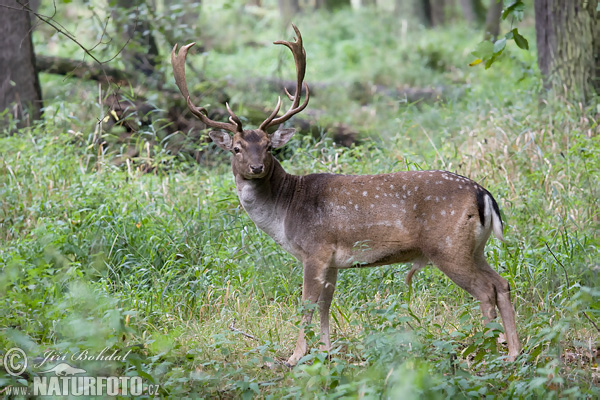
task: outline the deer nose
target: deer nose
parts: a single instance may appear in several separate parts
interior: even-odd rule
[[[261,174],[259,173],[263,172],[264,166],[263,164],[259,164],[257,165],[250,165],[250,170],[251,168],[252,173],[257,174]]]

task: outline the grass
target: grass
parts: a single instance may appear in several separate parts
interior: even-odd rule
[[[63,354],[107,348],[132,352],[126,361],[103,363],[88,361],[77,365],[97,375],[140,375],[148,383],[159,383],[162,396],[271,398],[330,397],[446,398],[450,397],[589,398],[598,397],[598,328],[600,321],[598,192],[600,171],[597,109],[559,100],[539,101],[539,83],[533,53],[509,53],[489,71],[468,68],[468,51],[477,41],[474,32],[453,27],[432,31],[409,29],[404,38],[388,34],[391,17],[344,13],[303,17],[299,20],[309,54],[308,79],[336,83],[443,85],[449,88],[444,102],[412,104],[378,95],[366,106],[348,96],[349,86],[340,85],[316,94],[309,107],[324,110],[322,124],[339,121],[354,125],[363,135],[363,144],[348,148],[298,135],[281,156],[288,172],[376,173],[410,169],[444,168],[469,176],[486,186],[496,197],[507,221],[506,242],[489,241],[487,259],[511,283],[523,353],[515,363],[507,363],[495,341],[502,328],[493,324],[491,333],[485,333],[477,303],[436,269],[429,266],[415,277],[411,293],[404,283],[406,265],[342,271],[332,309],[332,358],[314,349],[297,368],[289,370],[277,364],[292,353],[301,308],[301,265],[255,227],[238,203],[226,157],[208,144],[198,144],[206,153],[200,165],[145,143],[158,134],[149,126],[139,136],[140,155],[119,167],[112,162],[122,151],[117,147],[100,148],[94,138],[115,135],[97,124],[105,112],[97,102],[97,88],[50,76],[41,77],[47,101],[44,123],[0,138],[0,290],[1,348],[23,347],[31,357],[52,350]],[[204,27],[208,38],[223,19],[238,18],[240,23],[228,25],[218,49],[191,60],[205,65],[204,78],[269,76],[276,71],[294,71],[286,53],[271,46],[249,49],[234,42],[238,32],[255,32],[253,22],[224,10]],[[266,18],[257,37],[265,41],[280,37],[277,23]],[[232,93],[236,104],[242,105],[257,97],[270,104],[273,93]],[[6,375],[0,378],[2,386],[28,383]],[[276,63],[279,50],[284,55],[283,68]],[[28,378],[38,372],[29,366]]]

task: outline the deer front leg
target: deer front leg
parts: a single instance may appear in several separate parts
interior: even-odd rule
[[[321,327],[320,340],[322,344],[320,350],[329,352],[331,348],[329,317],[330,309],[337,279],[338,272],[337,268],[331,267],[327,270],[325,281],[319,300],[320,323]]]
[[[316,304],[321,296],[325,283],[326,270],[328,266],[327,263],[315,260],[308,260],[304,262],[302,303],[306,305],[307,301],[309,305]],[[304,312],[301,322],[296,346],[292,355],[287,362],[287,366],[295,366],[298,362],[307,352],[307,346],[305,334],[305,327],[312,322],[313,309],[311,308]],[[329,329],[327,324],[327,334]]]

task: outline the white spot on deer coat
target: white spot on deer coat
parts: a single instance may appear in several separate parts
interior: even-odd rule
[[[450,237],[451,236],[446,236],[446,245],[449,247],[453,246],[452,245],[452,241]]]

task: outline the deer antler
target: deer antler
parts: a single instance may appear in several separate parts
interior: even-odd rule
[[[268,127],[281,124],[289,119],[294,115],[302,111],[307,106],[309,99],[309,90],[308,86],[304,81],[304,86],[306,93],[305,101],[300,105],[301,94],[306,68],[306,54],[303,47],[301,34],[298,28],[293,23],[292,26],[297,36],[294,42],[280,40],[273,43],[284,45],[290,49],[294,57],[297,73],[297,80],[296,91],[293,97],[285,88],[286,95],[292,102],[291,106],[285,114],[280,117],[275,118],[281,106],[281,98],[279,98],[276,108],[266,120],[260,125],[259,129],[265,131]]]
[[[242,123],[238,117],[233,112],[228,103],[226,103],[226,108],[230,115],[229,119],[230,123],[220,122],[212,120],[207,116],[207,110],[203,107],[198,107],[193,104],[190,98],[185,77],[185,61],[188,51],[196,43],[194,42],[182,47],[177,55],[177,43],[174,47],[171,54],[171,58],[174,76],[177,85],[184,98],[186,98],[188,107],[192,113],[200,119],[207,126],[214,128],[226,130],[233,133],[238,132],[243,132]]]

